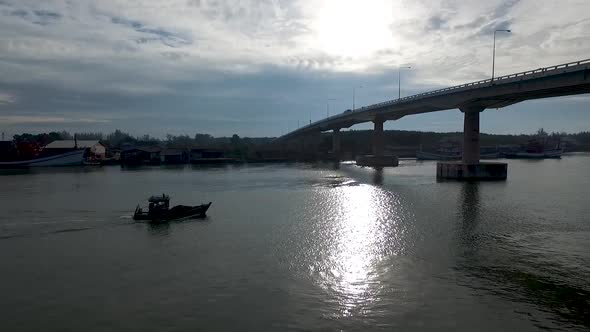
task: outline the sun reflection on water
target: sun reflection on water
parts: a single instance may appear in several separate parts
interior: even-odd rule
[[[339,303],[341,315],[348,316],[364,310],[364,306],[373,302],[377,299],[381,287],[379,283],[380,275],[385,271],[379,268],[379,263],[389,256],[397,254],[396,249],[400,249],[403,230],[400,226],[399,217],[400,201],[395,195],[376,186],[364,184],[359,184],[354,186],[344,186],[333,188],[327,198],[331,201],[328,215],[331,220],[327,223],[330,243],[323,254],[318,281],[323,288],[335,295]],[[318,268],[311,267],[312,273]]]

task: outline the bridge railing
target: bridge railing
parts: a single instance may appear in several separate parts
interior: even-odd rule
[[[384,107],[398,104],[413,100],[420,99],[424,97],[428,97],[445,94],[449,92],[455,92],[474,89],[482,87],[482,85],[492,85],[497,82],[502,84],[512,82],[516,79],[523,80],[539,74],[545,75],[554,73],[554,71],[562,69],[568,69],[571,67],[586,64],[590,64],[590,59],[587,59],[579,61],[561,64],[517,73],[496,77],[493,79],[487,79],[444,88],[405,97],[393,100],[383,102],[352,110],[349,112],[362,112],[377,109]],[[319,122],[326,121],[332,119],[337,119],[349,113],[340,113],[314,123],[304,126],[294,132],[314,126]]]
[[[485,84],[490,84],[501,81],[501,83],[508,83],[506,80],[520,77],[521,80],[540,73],[551,73],[556,70],[569,68],[570,67],[585,64],[590,64],[590,59],[583,60],[532,70],[496,77],[493,79],[488,79],[467,83],[460,85],[444,88],[427,92],[409,96],[364,107],[360,109],[354,110],[354,112],[358,112],[360,110],[364,111],[400,103],[410,100],[414,100],[422,97],[442,94],[450,91],[463,90],[468,90],[478,88]]]

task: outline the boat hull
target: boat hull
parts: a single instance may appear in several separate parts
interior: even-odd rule
[[[542,152],[535,153],[527,152],[506,153],[504,157],[511,159],[557,159],[561,158],[563,151],[564,150],[559,149],[555,150],[549,150]]]
[[[142,210],[138,208],[135,212],[133,216],[133,220],[141,220],[156,223],[185,220],[187,219],[202,218],[206,216],[206,213],[212,203],[210,201],[208,204],[204,204],[196,206],[189,206],[179,205],[167,210],[156,213],[142,212]]]
[[[461,160],[463,155],[457,154],[445,154],[433,153],[429,152],[417,151],[416,154],[416,158],[419,160],[440,160],[444,161]],[[491,152],[489,153],[480,153],[480,159],[496,159],[500,157],[500,154],[497,152]]]
[[[44,167],[67,166],[82,165],[85,149],[81,149],[56,155],[41,158],[37,158],[29,160],[20,161],[4,162],[0,162],[0,168],[10,168],[33,167]]]
[[[416,158],[419,160],[459,160],[461,159],[461,155],[457,154],[444,154],[427,152],[421,151],[417,151],[416,154]]]

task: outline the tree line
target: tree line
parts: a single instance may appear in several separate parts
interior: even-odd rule
[[[492,134],[480,133],[480,145],[484,147],[492,147],[506,145],[525,145],[534,139],[545,138],[547,142],[554,144],[561,143],[571,151],[590,151],[590,131],[584,131],[577,133],[555,132],[547,132],[542,128],[533,134]],[[430,132],[395,130],[386,130],[384,133],[384,143],[386,147],[401,149],[406,149],[413,154],[413,152],[421,147],[425,150],[434,150],[442,144],[451,142],[461,146],[463,141],[463,132]],[[373,141],[373,130],[341,131],[341,150],[360,154],[363,153],[371,153]],[[326,133],[321,136],[319,149],[328,151],[332,145],[331,133]]]
[[[119,149],[125,146],[140,146],[157,145],[176,148],[185,148],[197,146],[218,148],[226,150],[232,150],[239,154],[247,153],[247,151],[270,143],[274,139],[270,137],[251,138],[247,137],[242,138],[236,134],[230,137],[215,137],[209,134],[197,133],[193,136],[168,134],[164,139],[148,135],[134,136],[118,129],[113,132],[106,134],[99,132],[92,132],[70,133],[66,131],[60,131],[36,134],[24,133],[13,137],[17,143],[26,142],[42,146],[46,145],[56,140],[70,140],[75,138],[79,140],[97,140],[111,148]],[[555,141],[563,140],[576,147],[580,151],[590,151],[590,131],[584,131],[577,133],[554,132],[548,133],[542,127],[534,134],[504,135],[482,133],[480,137],[481,146],[488,146],[518,144],[526,144],[528,140],[540,137],[545,137]],[[422,146],[427,149],[435,147],[441,143],[447,141],[462,142],[463,132],[449,132],[445,133],[395,130],[386,130],[384,133],[385,145],[414,148]],[[372,130],[352,130],[342,132],[341,146],[346,151],[370,152],[372,147]],[[305,140],[316,140],[316,146],[321,150],[329,151],[331,147],[331,133],[325,133]]]
[[[99,132],[92,132],[70,133],[66,131],[55,131],[47,133],[32,134],[28,133],[18,134],[13,136],[14,141],[36,143],[42,146],[50,143],[56,140],[97,140],[112,147],[118,148],[125,144],[148,145],[191,146],[199,145],[206,146],[227,145],[225,144],[238,145],[242,144],[251,145],[258,145],[270,142],[273,138],[262,137],[258,138],[241,138],[236,134],[230,137],[215,137],[211,135],[202,133],[197,133],[193,136],[185,135],[175,135],[169,134],[163,139],[148,135],[134,136],[118,129],[111,133],[107,134]]]

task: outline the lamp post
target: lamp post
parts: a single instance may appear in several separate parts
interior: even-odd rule
[[[401,70],[404,69],[411,69],[411,66],[400,66],[398,70],[398,100],[401,99]]]
[[[355,91],[357,87],[355,87],[357,86],[353,87],[353,91],[352,100],[353,104],[352,107],[353,112],[355,109]],[[363,88],[362,84],[361,86],[358,86],[358,88]]]
[[[491,83],[493,84],[494,77],[495,71],[495,53],[496,37],[496,33],[499,32],[504,32],[511,33],[511,30],[505,29],[498,29],[494,31],[493,38],[493,55],[492,70],[492,74]]]

